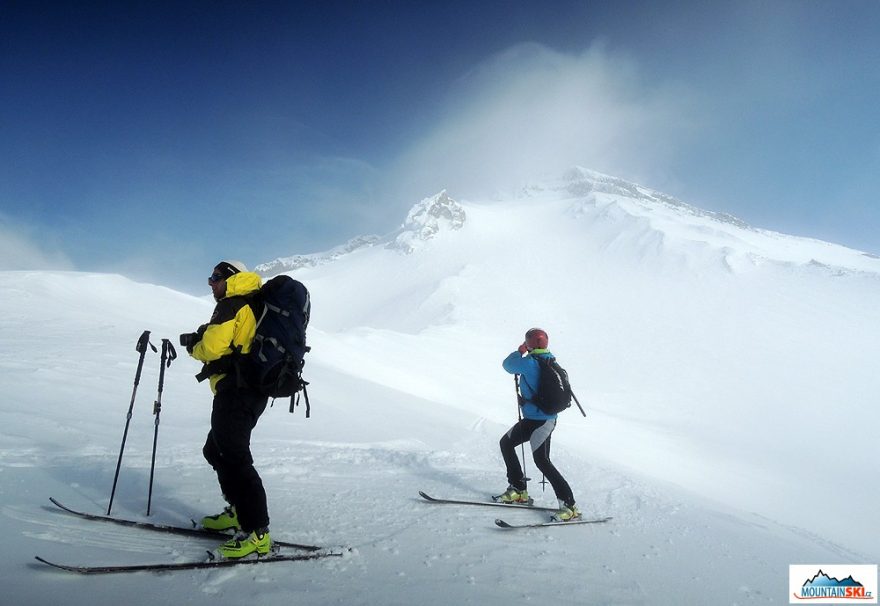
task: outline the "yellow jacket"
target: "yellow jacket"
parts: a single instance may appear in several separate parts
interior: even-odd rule
[[[226,282],[226,296],[218,302],[201,340],[192,349],[192,357],[206,364],[217,361],[226,356],[230,355],[239,347],[241,353],[247,353],[250,349],[256,331],[256,320],[253,312],[243,296],[253,293],[260,289],[262,281],[258,274],[250,272],[242,272],[229,277]],[[212,393],[217,394],[217,384],[227,375],[223,373],[210,374],[210,382]]]

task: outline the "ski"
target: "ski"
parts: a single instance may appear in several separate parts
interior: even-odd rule
[[[92,514],[71,509],[50,496],[50,501],[61,510],[84,519],[114,523],[115,524],[147,530],[163,532],[187,536],[192,536],[204,538],[228,538],[232,535],[225,532],[206,529],[196,526],[194,521],[192,527],[186,527],[124,519],[98,514]],[[307,551],[317,551],[323,549],[319,546],[293,543],[273,539],[273,545]]]
[[[522,524],[511,524],[500,519],[495,519],[495,524],[500,527],[506,529],[536,528],[554,526],[567,526],[583,524],[597,524],[607,522],[613,518],[609,517],[588,519],[581,518],[567,521],[552,521],[536,523]]]
[[[429,495],[422,491],[419,491],[420,496],[431,503],[446,504],[473,505],[480,506],[491,506],[511,508],[536,510],[537,511],[549,511],[556,512],[557,508],[546,507],[523,504],[505,503],[490,501],[485,501],[463,500],[437,498]]]
[[[55,563],[38,556],[34,557],[37,561],[57,569],[85,575],[94,574],[128,573],[135,572],[163,572],[183,570],[223,568],[240,565],[255,564],[265,564],[277,562],[314,560],[331,557],[342,557],[344,553],[334,552],[325,553],[297,554],[272,554],[255,558],[229,559],[221,559],[172,563],[121,565],[79,566]]]

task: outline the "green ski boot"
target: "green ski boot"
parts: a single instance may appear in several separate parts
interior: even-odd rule
[[[511,504],[531,505],[533,501],[529,496],[527,490],[520,490],[510,485],[504,493],[494,498],[496,502]]]
[[[201,521],[201,526],[206,529],[210,530],[221,531],[231,529],[240,529],[240,526],[235,508],[236,507],[229,505],[220,513],[215,515],[203,517]]]
[[[569,505],[560,500],[559,503],[560,508],[551,518],[552,521],[556,521],[565,522],[576,519],[581,517],[581,513],[576,504],[573,503]]]
[[[268,554],[271,548],[272,542],[267,528],[259,530],[249,533],[240,531],[231,539],[222,544],[218,549],[219,553],[224,557],[230,559],[237,559],[255,553],[262,555]]]

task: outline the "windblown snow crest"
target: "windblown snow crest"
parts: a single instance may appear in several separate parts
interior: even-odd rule
[[[306,267],[312,267],[334,261],[340,257],[359,249],[372,246],[382,241],[381,237],[377,235],[364,235],[353,238],[342,245],[321,253],[297,255],[277,259],[256,266],[255,271],[263,276],[272,276],[280,273],[292,271]]]
[[[594,198],[596,194],[604,194],[626,198],[647,209],[661,206],[685,216],[710,219],[716,222],[747,230],[755,230],[748,223],[730,214],[700,209],[661,192],[618,178],[580,167],[575,167],[565,172],[559,182],[549,185],[553,190],[565,192],[576,198]]]

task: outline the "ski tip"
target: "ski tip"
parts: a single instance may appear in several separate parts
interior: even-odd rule
[[[513,528],[513,526],[501,519],[495,519],[495,524],[500,527],[503,528]]]
[[[60,569],[64,570],[68,568],[50,561],[43,558],[39,556],[35,556],[35,560],[43,564],[56,569]]]
[[[79,515],[81,512],[76,511],[65,505],[55,498],[50,496],[49,500],[54,506],[63,511]]]
[[[420,490],[419,495],[423,498],[429,501],[436,501],[437,499]]]

